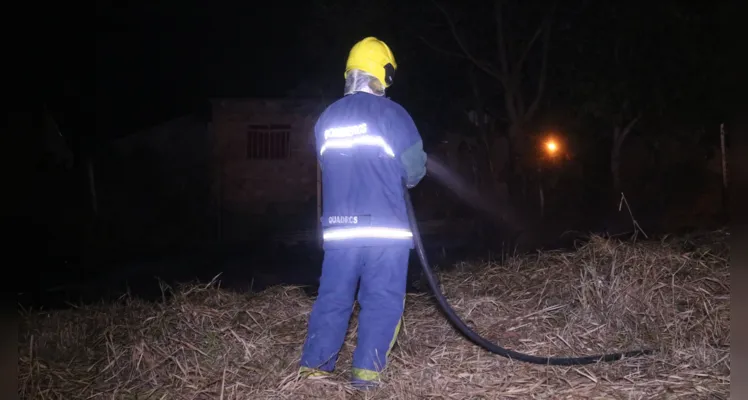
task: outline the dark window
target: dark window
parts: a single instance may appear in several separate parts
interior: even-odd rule
[[[281,159],[288,158],[290,153],[290,137],[291,125],[250,125],[247,134],[247,159]]]

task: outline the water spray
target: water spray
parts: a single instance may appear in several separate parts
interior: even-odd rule
[[[452,171],[438,160],[430,156],[427,160],[427,169],[429,177],[433,178],[440,184],[449,190],[466,204],[487,215],[498,223],[507,223],[512,226],[515,230],[519,230],[519,223],[517,222],[516,213],[509,207],[508,202],[494,203],[465,182],[460,176]]]

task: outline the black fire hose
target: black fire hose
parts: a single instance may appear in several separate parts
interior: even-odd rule
[[[415,246],[424,274],[433,293],[442,310],[446,315],[447,319],[465,336],[476,344],[493,353],[508,358],[530,363],[562,366],[594,364],[594,363],[616,361],[626,357],[634,357],[651,354],[654,350],[641,350],[609,354],[578,357],[545,357],[530,355],[506,349],[485,339],[468,327],[449,305],[444,295],[440,290],[437,280],[428,262],[417,225],[413,208],[408,189],[404,187],[404,194],[407,211]]]

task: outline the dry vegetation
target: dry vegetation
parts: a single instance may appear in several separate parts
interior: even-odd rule
[[[716,232],[701,244],[679,240],[630,244],[596,237],[575,252],[547,252],[511,259],[502,265],[462,266],[441,275],[444,290],[454,308],[481,334],[512,349],[539,355],[576,355],[654,347],[660,351],[656,355],[582,367],[551,367],[519,363],[487,353],[462,338],[444,318],[428,295],[409,295],[406,306],[405,325],[382,388],[370,393],[353,393],[347,385],[347,375],[355,334],[355,317],[338,365],[340,374],[330,379],[298,381],[295,374],[312,301],[298,288],[277,287],[252,296],[225,292],[213,285],[181,287],[170,300],[157,304],[125,299],[118,303],[51,313],[36,313],[25,316],[19,341],[19,395],[23,398],[68,399],[110,398],[129,399],[334,399],[353,398],[442,399],[595,398],[618,399],[661,398],[729,398],[730,377],[729,307],[730,301],[728,258],[723,232]]]

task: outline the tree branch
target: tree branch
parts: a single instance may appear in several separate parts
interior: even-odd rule
[[[503,23],[502,0],[495,0],[495,9],[497,29],[497,41],[499,56],[501,67],[502,73],[506,76],[508,76],[510,72],[509,70],[507,52],[505,40],[503,32]]]
[[[535,32],[533,37],[528,43],[521,56],[519,60],[518,60],[514,69],[517,71],[521,71],[524,63],[535,41],[539,38],[542,31],[543,31],[543,25],[545,24],[541,24]]]
[[[453,22],[444,8],[439,5],[436,1],[432,1],[434,5],[438,8],[445,17],[453,37],[465,56],[479,68],[491,76],[502,82],[504,81],[504,76],[493,68],[490,64],[479,60],[473,56],[461,39]]]
[[[525,115],[526,110],[525,106],[525,102],[523,92],[520,87],[520,89],[516,91],[516,98],[518,111],[519,115]]]
[[[430,42],[422,36],[418,36],[427,46],[436,51],[451,57],[459,58],[464,59],[468,59],[468,57],[463,53],[451,51],[442,48],[437,46]]]
[[[618,136],[614,138],[615,142],[619,146],[623,143],[631,131],[633,127],[638,121],[641,117],[641,112],[633,119],[620,131],[620,135],[615,135]]]
[[[538,108],[543,95],[547,73],[547,69],[549,48],[551,29],[556,6],[556,1],[554,1],[552,8],[545,20],[543,40],[541,69],[539,73],[539,82],[535,98],[525,115],[527,118],[532,117]]]
[[[514,96],[515,92],[514,89],[509,86],[509,84],[505,84],[504,89],[504,97],[505,105],[509,118],[512,122],[517,121],[518,117],[517,110],[515,106],[515,100]]]

